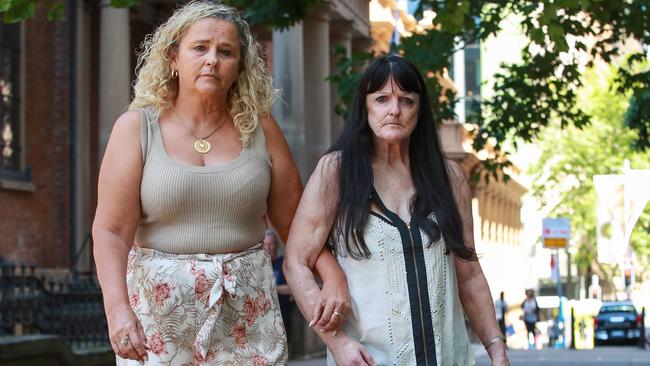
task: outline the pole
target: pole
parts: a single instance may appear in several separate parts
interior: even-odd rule
[[[571,309],[571,323],[570,321],[571,327],[571,335],[570,348],[573,350],[577,349],[576,348],[576,340],[575,321],[575,314],[573,306]]]
[[[641,314],[640,331],[639,348],[641,348],[645,349],[646,340],[645,319],[645,307],[642,307]]]
[[[574,284],[572,270],[571,265],[571,261],[572,257],[570,252],[568,249],[564,249],[567,256],[567,298],[570,299],[574,299],[575,297]]]
[[[565,341],[564,336],[566,333],[564,328],[563,305],[562,297],[563,297],[562,291],[562,287],[560,271],[560,264],[559,249],[556,249],[556,265],[555,267],[557,271],[557,291],[559,303],[557,321],[556,321],[558,332],[558,341],[555,348],[560,349],[565,349]]]

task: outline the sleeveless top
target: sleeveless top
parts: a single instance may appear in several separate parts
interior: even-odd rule
[[[264,240],[266,203],[271,179],[271,165],[262,126],[257,127],[247,145],[243,147],[239,156],[230,162],[213,166],[191,166],[177,161],[168,155],[163,145],[157,113],[151,108],[141,110],[142,120],[141,144],[144,164],[140,189],[141,217],[134,240],[140,247],[178,254],[194,254],[199,253],[214,254],[242,251]]]
[[[343,328],[347,334],[361,343],[370,353],[377,365],[431,365],[450,366],[475,364],[458,293],[456,273],[453,255],[446,255],[444,238],[430,245],[427,235],[414,223],[406,223],[385,207],[377,195],[373,192],[373,198],[386,216],[371,212],[363,236],[372,256],[368,259],[355,260],[348,256],[337,256],[337,260],[345,273],[351,295],[352,309]],[[328,353],[328,365],[335,365],[332,355]]]

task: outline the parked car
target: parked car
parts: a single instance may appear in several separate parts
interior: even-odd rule
[[[598,345],[608,343],[631,343],[639,341],[641,334],[641,316],[637,311],[634,305],[631,301],[614,301],[612,302],[604,302],[601,307],[598,314],[594,319],[594,344]]]

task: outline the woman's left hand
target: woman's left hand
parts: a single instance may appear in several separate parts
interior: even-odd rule
[[[315,302],[310,325],[318,327],[321,330],[326,332],[333,331],[337,331],[345,322],[345,320],[351,309],[351,302],[347,283],[344,278],[335,280],[333,278],[325,281],[321,290],[319,299]]]

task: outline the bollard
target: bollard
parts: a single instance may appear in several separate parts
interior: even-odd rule
[[[645,349],[646,341],[645,319],[645,307],[642,307],[641,313],[640,332],[639,344],[639,348]]]
[[[570,321],[571,326],[571,330],[570,335],[571,333],[570,349],[575,350],[576,348],[576,339],[575,322],[575,318],[574,309],[572,306],[571,311],[571,323]]]

